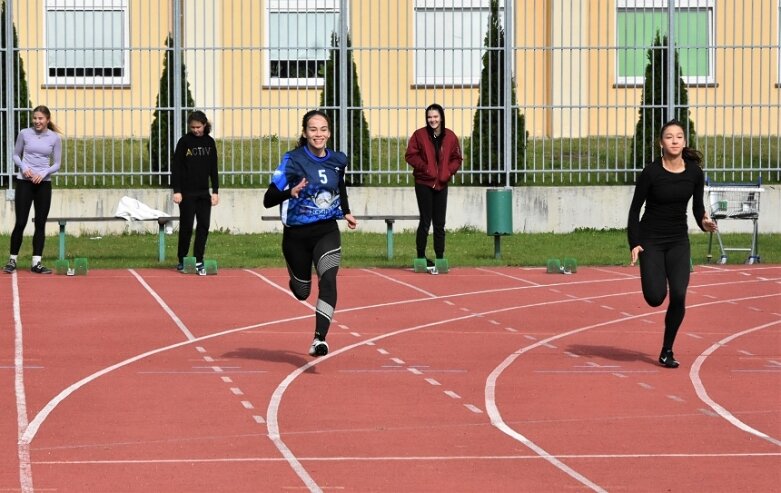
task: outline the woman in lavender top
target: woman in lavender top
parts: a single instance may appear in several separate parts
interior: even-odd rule
[[[3,269],[5,273],[12,273],[16,270],[18,254],[22,244],[24,230],[29,218],[30,208],[34,207],[35,228],[33,238],[33,248],[31,271],[37,274],[50,274],[51,270],[41,264],[45,238],[45,225],[50,209],[52,189],[51,184],[51,175],[57,172],[61,163],[62,146],[58,128],[51,120],[51,111],[45,106],[38,106],[33,109],[32,127],[24,129],[18,134],[13,156],[14,162],[19,169],[16,178],[15,203],[15,225],[11,236],[9,261]]]

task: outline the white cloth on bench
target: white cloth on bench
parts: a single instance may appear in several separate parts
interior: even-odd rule
[[[127,196],[123,196],[120,200],[115,213],[116,217],[124,218],[128,221],[139,220],[146,220],[155,219],[161,217],[170,217],[170,215],[162,211],[156,210],[137,200]]]

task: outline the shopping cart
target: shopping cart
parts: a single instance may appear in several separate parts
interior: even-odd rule
[[[717,238],[721,254],[718,263],[724,265],[727,261],[727,252],[736,251],[744,251],[750,253],[745,263],[749,264],[760,263],[760,258],[758,251],[758,222],[760,207],[760,195],[764,190],[761,186],[761,180],[756,183],[715,183],[707,181],[705,189],[710,207],[710,216],[717,224],[719,220],[751,220],[753,224],[751,239],[751,246],[742,248],[734,247],[725,247],[719,230],[710,234],[708,245],[707,262],[712,262],[712,250],[713,234]]]

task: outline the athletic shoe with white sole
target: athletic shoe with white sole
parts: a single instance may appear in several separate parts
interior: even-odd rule
[[[39,262],[35,266],[31,267],[31,271],[32,273],[41,274],[51,274],[52,272],[51,270],[45,267]]]
[[[674,359],[673,353],[671,349],[663,350],[662,351],[659,358],[659,363],[663,366],[667,368],[676,368],[679,366],[679,362]]]
[[[308,352],[310,356],[323,356],[328,354],[329,347],[326,341],[322,340],[314,339],[310,347]]]
[[[17,267],[16,260],[14,259],[9,259],[7,264],[4,266],[3,270],[4,272],[9,274],[13,273],[16,269]]]

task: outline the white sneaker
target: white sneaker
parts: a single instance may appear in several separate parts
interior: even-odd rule
[[[328,354],[329,347],[326,341],[322,340],[314,339],[310,347],[308,352],[310,356],[323,356]]]

